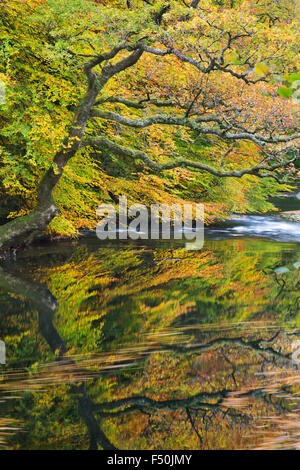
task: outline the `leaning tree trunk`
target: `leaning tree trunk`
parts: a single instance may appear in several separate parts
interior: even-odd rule
[[[63,174],[64,168],[68,162],[77,152],[81,144],[87,122],[90,116],[91,109],[95,102],[98,93],[96,83],[96,76],[92,75],[89,84],[87,91],[82,104],[77,110],[73,124],[69,134],[67,143],[55,156],[51,166],[42,179],[38,188],[38,201],[34,210],[29,214],[15,219],[0,227],[0,251],[7,251],[13,248],[21,245],[28,244],[44,236],[52,219],[56,216],[58,212],[53,200],[52,193],[55,187]]]
[[[28,244],[44,235],[47,228],[52,219],[56,216],[57,212],[55,205],[49,201],[48,206],[37,206],[33,212],[25,216],[16,219],[0,227],[0,250],[5,251],[24,244]]]
[[[0,227],[0,251],[8,250],[21,244],[28,244],[44,235],[51,221],[57,215],[57,210],[54,204],[52,194],[55,187],[59,181],[68,162],[76,153],[81,145],[87,123],[91,115],[91,110],[94,105],[98,95],[105,85],[113,76],[134,65],[139,59],[143,53],[143,49],[139,47],[118,62],[113,64],[108,63],[122,50],[127,49],[127,45],[121,44],[120,46],[116,46],[106,53],[98,55],[85,64],[83,68],[88,81],[88,87],[82,103],[77,110],[72,127],[69,133],[67,141],[55,156],[51,166],[44,176],[38,188],[38,202],[36,207],[33,212],[27,215],[16,219]],[[106,64],[102,68],[100,76],[92,69],[103,62]]]

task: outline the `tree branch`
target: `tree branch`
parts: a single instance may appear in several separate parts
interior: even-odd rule
[[[245,140],[249,140],[260,146],[268,143],[273,144],[286,143],[300,138],[300,133],[284,137],[273,137],[275,136],[268,137],[250,130],[241,132],[228,132],[235,126],[231,122],[230,125],[226,123],[219,116],[215,115],[198,116],[194,120],[189,119],[184,116],[180,116],[161,114],[153,115],[149,117],[138,119],[133,119],[125,117],[117,113],[116,113],[95,108],[91,112],[91,117],[97,117],[116,122],[122,125],[139,129],[151,126],[157,124],[177,126],[182,126],[198,132],[204,135],[215,135],[221,138],[236,141]],[[211,122],[218,124],[218,126],[212,127],[204,126],[200,124]]]
[[[123,98],[122,96],[112,96],[108,98],[103,98],[96,101],[95,106],[101,105],[105,103],[113,103],[122,104],[130,108],[141,109],[145,109],[148,104],[160,107],[178,106],[178,103],[171,100],[161,100],[148,98],[137,101],[130,99]]]
[[[189,167],[210,173],[211,174],[218,177],[231,177],[240,178],[246,175],[254,175],[261,178],[270,177],[275,179],[280,182],[279,176],[270,172],[280,167],[278,163],[272,167],[263,164],[259,164],[252,167],[234,171],[225,171],[219,170],[209,165],[200,162],[182,158],[162,164],[160,164],[152,160],[145,152],[118,144],[104,137],[97,137],[95,138],[88,138],[82,142],[82,146],[85,147],[87,146],[100,148],[103,147],[116,153],[134,159],[140,159],[151,169],[156,172],[160,172],[180,167]],[[287,161],[282,167],[289,165],[291,161]],[[264,173],[265,170],[269,172]]]

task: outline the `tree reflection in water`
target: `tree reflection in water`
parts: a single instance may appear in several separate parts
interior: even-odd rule
[[[200,449],[243,448],[294,448],[299,446],[299,372],[291,358],[294,343],[299,337],[299,270],[295,267],[297,250],[276,243],[228,240],[221,242],[210,242],[203,252],[186,252],[180,248],[166,249],[134,245],[117,250],[113,244],[99,250],[94,244],[61,245],[61,250],[51,253],[51,247],[44,246],[36,253],[29,249],[15,266],[7,265],[0,270],[1,336],[5,338],[8,352],[8,364],[2,371],[0,390],[5,398],[1,406],[3,419],[22,421],[22,431],[6,437],[6,448]],[[290,266],[284,274],[277,273],[282,264]]]

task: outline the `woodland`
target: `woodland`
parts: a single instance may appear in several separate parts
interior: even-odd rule
[[[266,212],[272,209],[269,197],[280,192],[294,190],[299,180],[299,108],[300,86],[299,61],[299,2],[295,0],[177,0],[163,1],[11,0],[0,0],[0,79],[6,94],[0,105],[0,248],[5,250],[31,242],[46,235],[52,237],[75,237],[84,229],[96,229],[96,209],[101,202],[116,203],[120,195],[128,196],[129,202],[154,203],[202,202],[205,206],[205,223],[225,219],[235,212]]]
[[[99,449],[109,450],[300,449],[299,405],[300,299],[300,220],[285,220],[283,213],[299,213],[300,73],[300,0],[0,0],[0,340],[6,352],[0,366],[0,449],[18,450]],[[202,203],[205,210],[205,242],[202,250],[187,250],[182,240],[99,240],[94,232],[98,222],[97,209],[101,203],[117,205],[120,197],[127,196],[129,205]]]

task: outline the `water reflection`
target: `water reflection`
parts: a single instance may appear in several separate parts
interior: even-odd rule
[[[187,252],[179,246],[171,248],[135,244],[119,246],[115,243],[100,247],[95,240],[84,240],[75,244],[47,245],[25,251],[18,263],[3,265],[0,271],[0,330],[7,347],[7,365],[1,366],[0,393],[0,431],[8,423],[10,428],[22,427],[4,435],[6,448],[172,449],[295,448],[300,445],[299,420],[299,374],[297,366],[292,360],[295,341],[299,340],[299,247],[295,244],[282,244],[260,240],[233,240],[209,241],[201,252]]]

